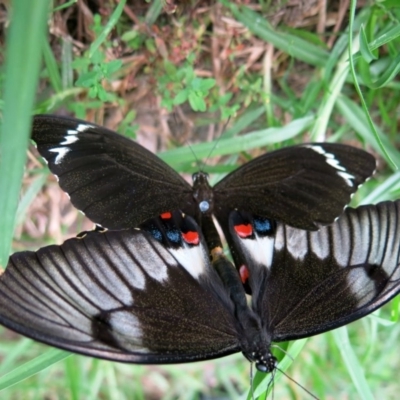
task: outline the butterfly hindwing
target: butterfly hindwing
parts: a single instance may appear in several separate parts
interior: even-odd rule
[[[257,228],[252,238],[239,238],[238,234],[235,241],[249,270],[249,281],[253,294],[253,306],[271,332],[274,341],[290,340],[310,336],[339,327],[367,315],[387,302],[400,291],[400,229],[399,225],[400,201],[397,201],[346,209],[343,215],[333,224],[314,232],[309,232],[297,229],[278,223],[275,232],[270,236],[257,233]],[[257,247],[264,250],[264,256],[258,258],[248,251]],[[252,223],[254,227],[259,219],[255,217]]]
[[[196,222],[183,214],[177,219],[168,213],[143,225],[142,230],[91,232],[78,238],[67,240],[62,246],[47,246],[36,252],[21,252],[13,255],[5,272],[0,278],[0,323],[29,337],[68,350],[110,360],[143,363],[175,363],[214,358],[240,351],[262,372],[272,372],[278,363],[271,352],[271,342],[307,337],[344,325],[371,312],[385,303],[400,291],[399,249],[400,239],[398,220],[400,201],[347,209],[338,221],[315,232],[304,231],[243,212],[233,211],[230,218],[230,228],[238,254],[240,278],[252,288],[252,305],[249,309],[239,276],[218,243],[211,218],[203,219],[204,239]]]
[[[226,355],[240,350],[233,320],[233,305],[212,268],[202,242],[197,245],[193,254],[190,246],[182,246],[179,250],[186,265],[181,264],[173,255],[178,249],[170,251],[149,233],[136,230],[93,232],[80,239],[70,239],[60,246],[47,246],[36,252],[21,252],[13,255],[5,272],[0,278],[0,320],[3,325],[32,338],[71,351],[111,360],[142,363],[164,363],[192,361]]]

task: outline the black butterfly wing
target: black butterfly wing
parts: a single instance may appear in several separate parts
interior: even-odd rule
[[[343,211],[360,184],[373,174],[376,164],[374,157],[365,151],[349,146],[339,144],[319,143],[284,148],[261,156],[242,166],[227,176],[214,187],[214,202],[216,206],[216,215],[223,226],[225,222],[224,209],[232,210],[236,209],[277,220],[298,228],[310,230],[316,230],[318,226],[332,223]]]
[[[275,235],[260,237],[257,245],[265,254],[249,262],[250,278],[249,282],[253,290],[253,306],[264,322],[267,330],[271,333],[274,341],[290,340],[310,336],[342,326],[366,315],[380,307],[400,292],[400,201],[364,206],[354,209],[348,208],[336,223],[314,232],[309,232],[278,224]],[[249,245],[241,239],[244,251],[248,251]]]
[[[218,357],[240,351],[233,320],[233,305],[208,261],[208,255],[202,244],[189,248],[180,248],[170,251],[148,234],[134,230],[99,233],[90,233],[82,239],[70,239],[60,246],[48,246],[36,252],[20,252],[11,256],[8,267],[0,279],[0,323],[24,335],[51,345],[75,352],[111,360],[138,363],[167,363],[191,361]]]
[[[84,212],[92,221],[110,229],[122,229],[135,227],[147,219],[155,217],[164,212],[182,208],[192,201],[192,188],[183,178],[159,158],[133,141],[103,127],[84,121],[65,117],[46,115],[38,115],[33,118],[32,138],[36,143],[39,152],[48,163],[50,170],[58,177],[61,188],[69,195],[74,206]]]

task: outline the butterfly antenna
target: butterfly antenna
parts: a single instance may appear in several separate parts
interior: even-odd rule
[[[253,367],[253,363],[250,363],[250,383],[252,396],[252,400],[255,400],[254,393],[254,382]]]
[[[203,167],[206,165],[207,165],[208,161],[210,158],[215,149],[219,143],[221,139],[223,136],[223,134],[221,134],[217,139],[214,144],[207,157],[206,158],[205,162],[203,163]],[[223,130],[224,132],[229,122],[231,117],[229,117],[223,128]],[[202,168],[201,168],[202,171],[204,169]]]
[[[302,389],[314,399],[317,400],[321,400],[317,397],[307,389],[298,382],[285,373],[285,372],[277,367],[276,366],[276,370],[277,370],[281,373],[288,379],[292,382],[299,386]]]
[[[274,400],[275,394],[274,390],[275,386],[275,380],[276,370],[274,369],[271,373],[271,378],[268,384],[267,389],[267,393],[270,387],[271,388],[272,396],[271,394],[272,400]]]
[[[275,344],[271,345],[271,347],[275,347],[277,348],[281,351],[293,361],[294,361],[294,358],[286,351],[281,347],[278,345]]]
[[[201,171],[203,170],[203,168],[201,164],[202,164],[201,162],[198,158],[193,150],[193,149],[190,143],[188,143],[188,146],[190,150],[191,151],[196,163],[197,168]]]

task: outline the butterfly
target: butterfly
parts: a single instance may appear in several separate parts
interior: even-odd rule
[[[71,351],[110,360],[137,363],[178,363],[216,358],[240,351],[263,372],[273,372],[277,367],[277,361],[271,350],[271,343],[307,337],[336,328],[365,316],[390,300],[400,289],[399,247],[400,243],[400,201],[347,209],[337,221],[316,231],[307,231],[291,227],[284,223],[236,210],[230,213],[228,223],[232,238],[244,261],[239,275],[234,266],[224,255],[212,217],[204,217],[202,230],[193,218],[177,211],[146,221],[140,228],[112,231],[94,231],[66,241],[61,245],[46,246],[35,252],[27,251],[13,254],[5,271],[0,277],[0,324],[39,341]],[[247,280],[252,292],[251,305],[247,302],[243,284]]]
[[[390,251],[398,245],[396,227],[391,222],[398,214],[398,203],[389,203],[346,210],[340,219],[329,226],[322,227],[337,218],[359,185],[372,174],[376,163],[370,154],[348,146],[320,143],[296,146],[259,157],[236,170],[211,189],[204,173],[195,174],[193,187],[155,156],[133,142],[102,127],[69,118],[36,116],[33,123],[33,138],[41,154],[74,204],[96,223],[111,230],[91,232],[57,246],[44,247],[36,252],[23,252],[12,255],[5,273],[0,278],[0,323],[37,340],[75,352],[112,360],[140,363],[175,363],[215,358],[240,351],[263,372],[273,372],[278,362],[271,351],[271,343],[309,336],[346,324],[371,312],[397,294],[397,253]],[[221,223],[233,254],[235,266],[224,255],[212,215]],[[246,291],[253,294],[251,306],[247,304]],[[380,233],[379,228],[391,224],[391,228]]]

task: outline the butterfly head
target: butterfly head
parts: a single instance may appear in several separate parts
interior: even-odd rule
[[[271,354],[273,353],[268,352],[267,354],[261,355],[262,354],[256,355],[255,364],[257,370],[264,373],[269,373],[274,371],[277,367],[278,362],[277,361],[276,357]]]
[[[213,192],[211,187],[208,181],[208,174],[204,172],[198,172],[192,175],[193,183],[193,197],[198,206],[199,210],[202,214],[209,215],[213,214]]]
[[[278,363],[277,358],[272,354],[270,349],[271,343],[270,338],[265,336],[266,332],[264,331],[254,332],[254,330],[252,334],[250,325],[247,325],[247,331],[246,335],[248,342],[242,341],[242,352],[247,359],[251,362],[255,364],[257,370],[264,373],[270,373],[274,371],[277,367]]]

